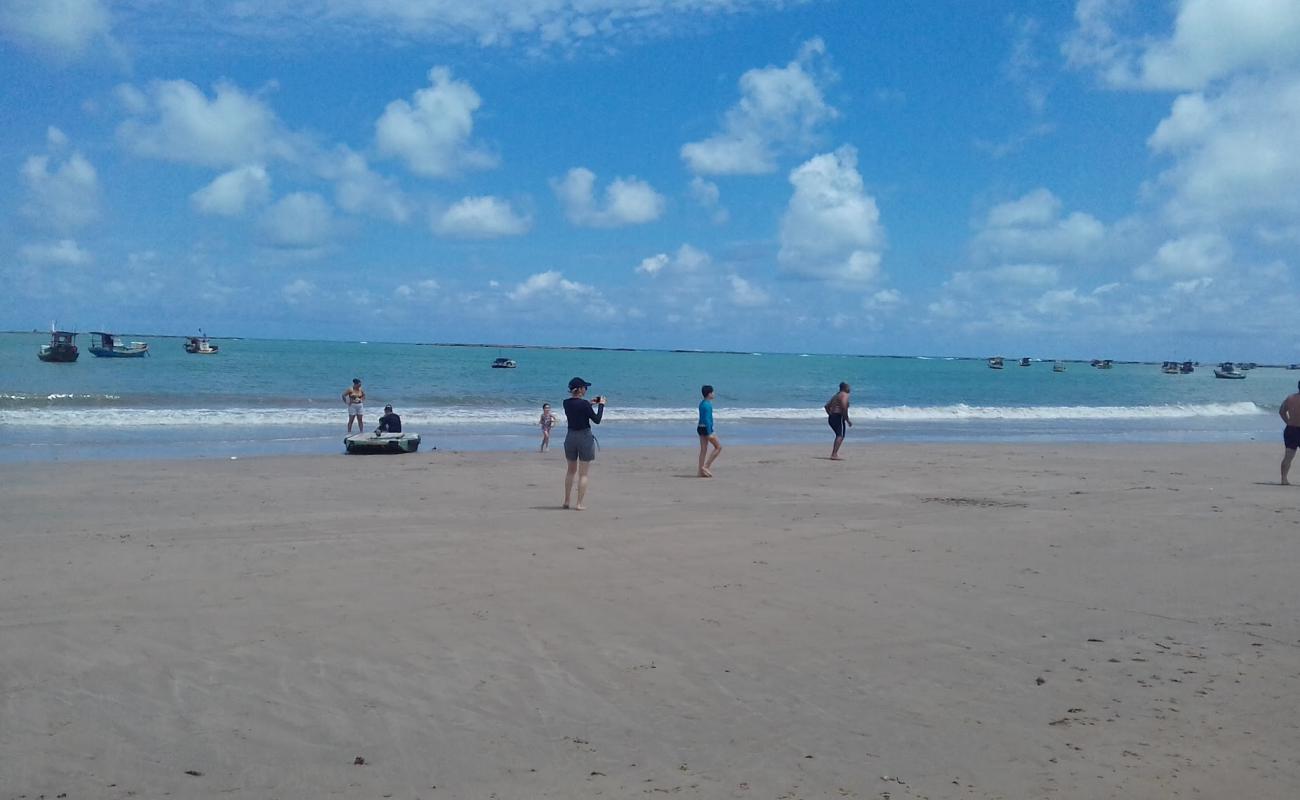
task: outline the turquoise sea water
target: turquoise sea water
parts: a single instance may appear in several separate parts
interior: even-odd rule
[[[582,376],[611,401],[599,434],[603,448],[680,444],[692,447],[700,384],[713,383],[718,433],[731,443],[829,443],[822,406],[842,379],[853,384],[851,441],[1241,441],[1279,438],[1276,405],[1296,387],[1297,371],[1257,368],[1243,381],[1216,380],[1208,364],[1187,377],[1163,375],[1155,365],[1119,365],[1105,371],[1070,362],[1065,373],[1052,373],[1050,360],[995,372],[982,361],[803,354],[739,354],[432,346],[376,343],[215,339],[221,352],[213,357],[185,354],[180,339],[139,337],[151,342],[151,356],[141,359],[99,359],[90,355],[81,336],[82,357],[74,364],[44,364],[34,356],[47,335],[3,334],[0,342],[0,460],[163,457],[210,457],[272,453],[340,453],[347,415],[339,396],[353,377],[362,377],[368,396],[368,427],[387,401],[429,445],[445,449],[533,449],[542,401],[560,406],[569,377]],[[520,364],[514,371],[488,368],[495,357],[509,356]]]

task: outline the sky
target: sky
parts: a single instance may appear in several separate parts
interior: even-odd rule
[[[49,327],[226,336],[878,354],[1300,361],[1297,266],[1300,261],[1300,0],[1079,0],[1075,3],[839,0],[5,0],[0,16],[0,329]]]

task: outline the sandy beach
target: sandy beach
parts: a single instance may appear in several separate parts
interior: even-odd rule
[[[1294,797],[1300,794],[1300,590],[1300,488],[1275,486],[1280,445],[873,445],[850,439],[845,463],[828,462],[823,446],[727,448],[709,480],[693,479],[695,448],[604,451],[594,468],[588,512],[561,511],[561,454],[424,452],[404,457],[311,457],[0,466],[0,798],[501,798],[1045,798]]]

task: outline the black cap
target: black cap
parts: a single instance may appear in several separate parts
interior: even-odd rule
[[[392,405],[390,404],[384,406],[384,410],[387,411],[392,411],[393,409]]]
[[[583,387],[590,387],[592,384],[579,377],[574,377],[569,382],[568,386],[570,391]]]
[[[361,379],[359,378],[355,378],[351,381],[354,383],[361,383]]]

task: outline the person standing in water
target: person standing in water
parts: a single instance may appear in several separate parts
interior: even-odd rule
[[[546,452],[549,446],[550,434],[557,417],[553,414],[549,403],[544,403],[542,407],[542,411],[540,419],[540,424],[542,436],[539,452]]]
[[[697,430],[699,445],[698,477],[712,477],[711,467],[720,454],[722,448],[719,440],[714,431],[714,425],[712,401],[714,397],[714,388],[710,385],[705,385],[700,388],[703,398],[699,405],[699,416]],[[710,444],[714,448],[712,454],[705,458]]]
[[[347,405],[348,413],[348,432],[351,433],[354,418],[358,427],[358,432],[364,432],[363,420],[365,392],[361,385],[361,379],[354,377],[351,387],[342,392],[342,400]]]
[[[1300,391],[1287,396],[1279,408],[1279,414],[1286,426],[1283,433],[1285,453],[1280,468],[1282,485],[1290,485],[1288,480],[1289,470],[1297,450],[1300,446]]]
[[[568,429],[564,443],[567,466],[563,508],[570,509],[570,500],[576,475],[577,481],[577,494],[573,509],[585,510],[584,500],[587,489],[590,464],[595,459],[597,443],[591,429],[592,424],[601,424],[606,399],[598,395],[593,403],[584,398],[591,384],[579,377],[573,377],[569,383],[570,397],[565,400],[563,405],[566,416]]]
[[[830,456],[830,460],[843,460],[839,453],[844,440],[847,428],[853,426],[849,417],[850,395],[851,389],[849,384],[842,381],[839,385],[839,391],[825,404],[824,408],[828,416],[828,423],[835,435],[832,451]]]

